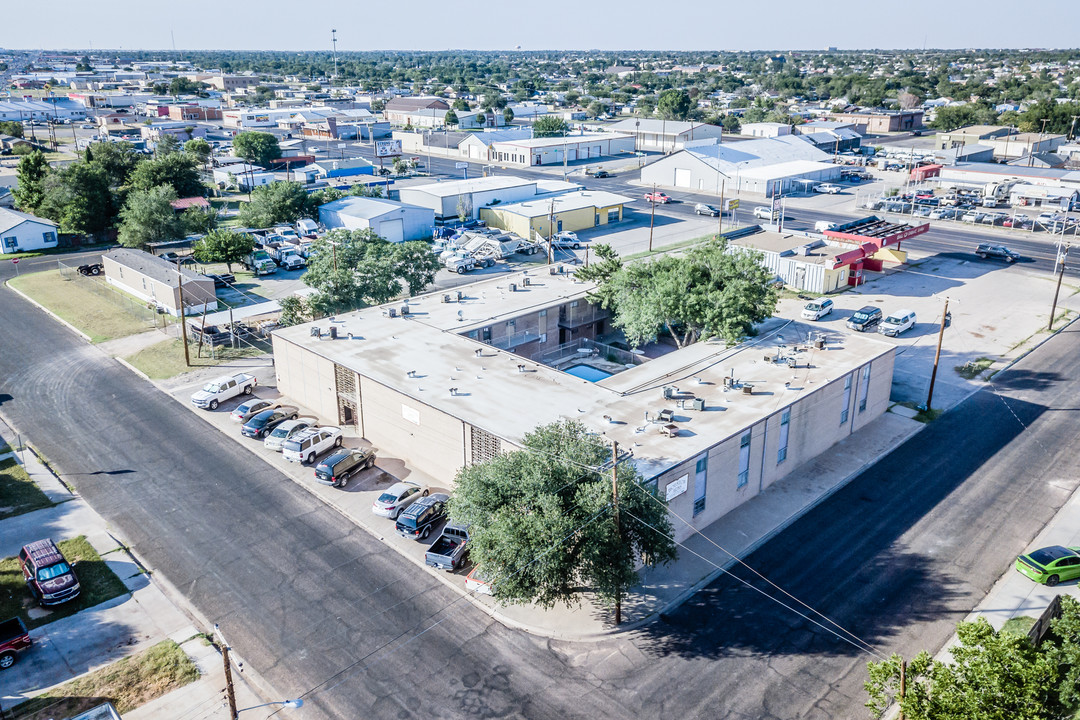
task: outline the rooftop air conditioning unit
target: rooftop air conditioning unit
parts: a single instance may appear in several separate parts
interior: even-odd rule
[[[312,327],[310,330],[310,337],[321,337],[321,329],[318,327]]]
[[[531,284],[531,279],[528,277],[524,277],[522,282],[523,286],[530,286]]]
[[[444,294],[442,297],[442,302],[445,303],[450,303],[451,301],[451,296],[448,294]]]
[[[391,308],[387,308],[387,316],[391,318],[396,318],[397,316],[397,312],[396,308],[390,307]]]
[[[401,315],[404,317],[409,316],[410,312],[409,306],[406,304],[401,307]]]
[[[516,283],[510,283],[509,286],[509,291],[512,293],[517,291],[517,287]]]
[[[697,411],[704,411],[706,406],[704,398],[695,397],[693,400],[693,409]]]

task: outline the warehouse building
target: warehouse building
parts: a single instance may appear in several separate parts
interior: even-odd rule
[[[328,229],[343,228],[349,230],[369,229],[391,242],[397,242],[430,239],[435,216],[431,209],[379,198],[349,196],[326,204],[319,208],[319,221]]]
[[[701,529],[764,490],[799,466],[881,416],[888,406],[895,347],[868,337],[819,333],[805,324],[768,321],[755,341],[731,348],[705,341],[649,359],[605,345],[606,313],[590,305],[585,294],[594,287],[556,270],[553,274],[520,272],[462,287],[459,300],[440,292],[273,332],[276,384],[283,394],[328,420],[347,427],[380,449],[382,456],[395,457],[451,487],[456,470],[520,447],[524,436],[537,426],[566,418],[578,420],[628,450],[645,481],[654,484],[673,510]],[[693,531],[685,527],[677,530],[680,540]]]
[[[485,177],[400,187],[399,198],[403,202],[431,209],[437,221],[450,221],[463,215],[468,219],[478,219],[481,208],[497,205],[537,199],[582,189],[579,184],[554,180],[541,180],[525,179],[512,176],[491,176]]]
[[[548,237],[554,232],[583,230],[623,221],[624,205],[632,199],[617,194],[603,191],[577,191],[550,197],[481,208],[480,217],[490,226],[506,230],[525,238]]]
[[[607,127],[610,131],[625,134],[632,134],[635,139],[635,150],[645,152],[661,152],[668,153],[682,150],[688,142],[712,138],[720,139],[724,130],[720,126],[697,122],[679,121],[667,121],[660,119],[645,119],[635,118],[618,121]]]
[[[633,155],[635,146],[635,140],[633,135],[609,133],[582,133],[563,137],[551,137],[501,141],[493,143],[490,148],[490,157],[492,162],[526,167],[531,166],[554,165],[585,160],[593,160],[606,157]]]

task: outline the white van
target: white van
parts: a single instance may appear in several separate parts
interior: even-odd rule
[[[827,230],[831,230],[839,226],[837,223],[829,221],[817,221],[814,226],[815,232],[823,233]]]
[[[899,310],[888,315],[880,323],[878,327],[878,332],[887,336],[897,336],[914,326],[916,322],[916,315],[914,311],[908,310]]]
[[[818,320],[826,316],[832,312],[833,308],[833,302],[831,299],[822,297],[812,301],[803,308],[801,315],[802,319],[814,320]]]

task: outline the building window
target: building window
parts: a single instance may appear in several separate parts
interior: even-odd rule
[[[53,244],[57,242],[57,237],[55,232],[50,231],[43,233],[43,239],[44,243],[49,244]]]
[[[708,455],[703,455],[697,460],[695,470],[695,496],[693,512],[694,517],[704,511],[707,485],[707,467]]]
[[[742,488],[748,484],[749,473],[750,455],[751,432],[747,431],[740,439],[739,464],[738,482],[737,487]]]
[[[3,245],[5,249],[13,250],[18,247],[18,241],[16,236],[10,236],[3,238]]]
[[[790,419],[790,409],[782,413],[781,418],[779,444],[777,455],[777,464],[784,462],[787,456],[788,443]]]
[[[479,428],[472,426],[470,435],[471,439],[470,454],[471,464],[477,464],[492,459],[500,453],[501,449],[501,443],[499,439],[493,435]]]
[[[871,366],[868,364],[863,368],[860,380],[859,393],[859,412],[861,413],[866,410],[867,404],[868,389],[870,377]]]
[[[852,378],[850,374],[844,379],[843,405],[840,423],[842,425],[847,422],[849,415],[849,410],[851,398],[851,394]]]

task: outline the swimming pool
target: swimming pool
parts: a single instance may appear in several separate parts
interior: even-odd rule
[[[612,374],[585,364],[577,364],[563,369],[564,372],[580,378],[590,382],[597,382],[612,376]]]

